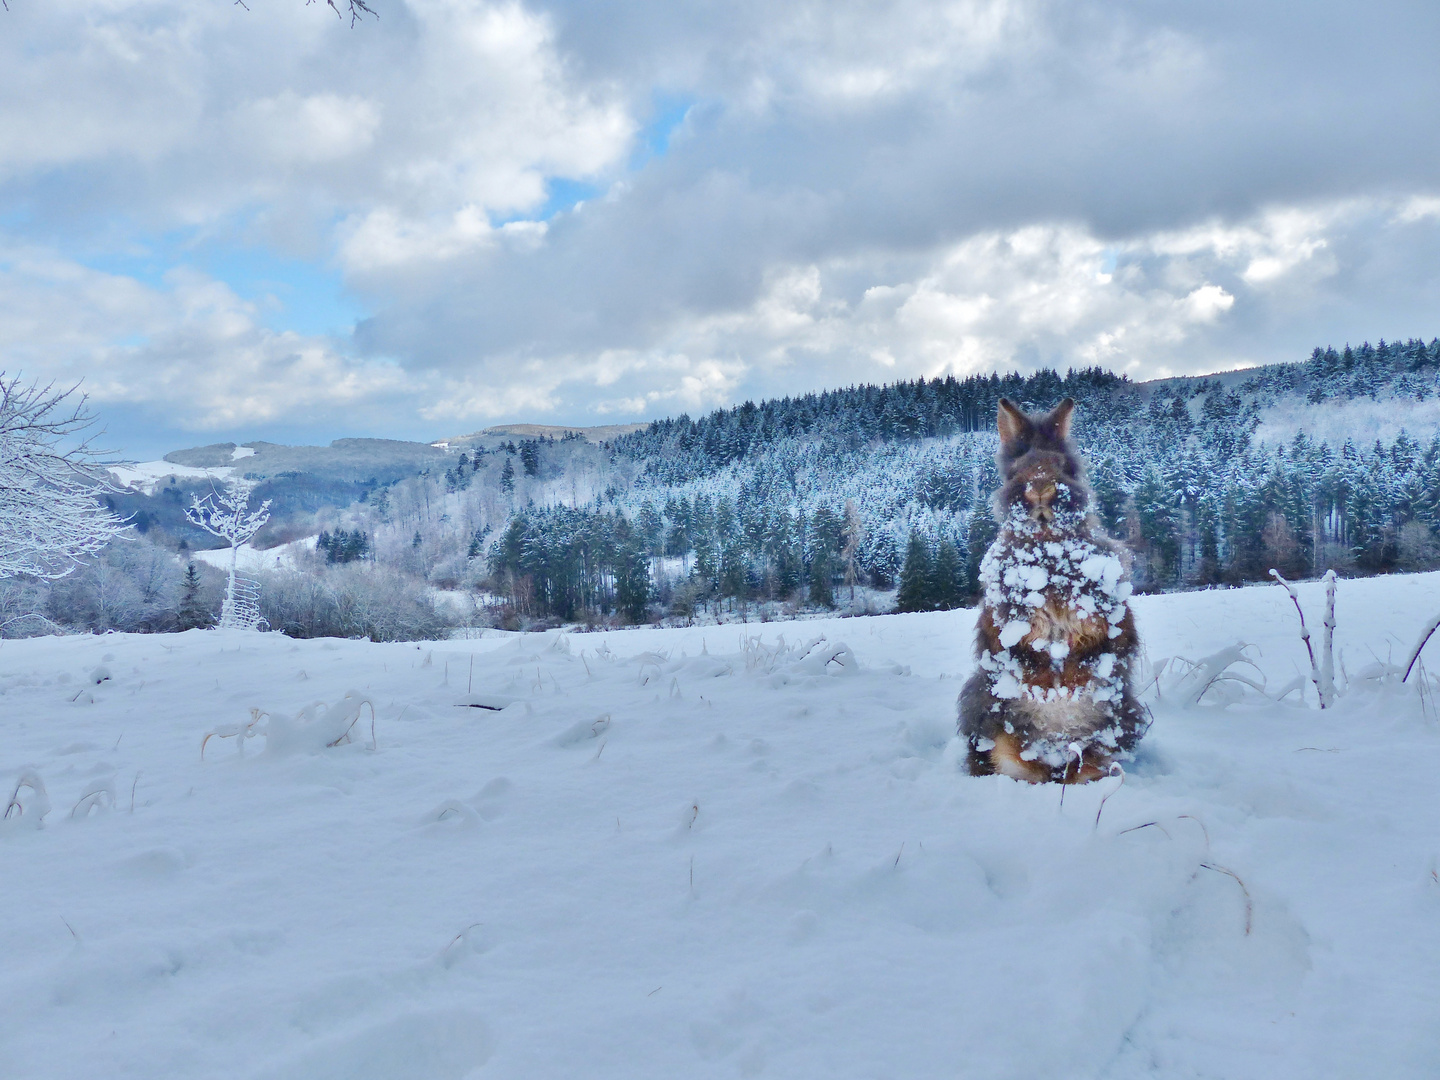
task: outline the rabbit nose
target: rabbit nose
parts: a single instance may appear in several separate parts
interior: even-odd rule
[[[1031,505],[1031,516],[1042,521],[1048,521],[1053,515],[1051,504],[1057,492],[1056,483],[1047,480],[1027,483],[1025,494],[1026,499]]]

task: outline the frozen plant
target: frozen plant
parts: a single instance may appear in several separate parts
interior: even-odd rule
[[[76,397],[76,388],[57,390],[53,384],[22,384],[18,376],[7,379],[0,371],[0,579],[23,575],[44,579],[60,578],[72,572],[83,557],[103,549],[125,525],[95,499],[101,487],[90,474],[98,466],[97,453],[87,440],[68,450],[59,446],[94,423],[83,395]]]
[[[299,710],[293,718],[251,707],[249,720],[217,727],[206,733],[201,743],[201,757],[203,761],[206,744],[212,738],[236,738],[240,757],[244,754],[245,740],[262,734],[266,739],[265,753],[269,755],[312,753],[352,741],[351,730],[361,718],[364,709],[369,708],[372,750],[378,745],[375,740],[375,710],[372,702],[357,691],[349,690],[341,700],[331,705],[317,701]]]
[[[257,508],[249,510],[249,498],[256,485],[255,481],[236,476],[229,480],[223,493],[213,488],[204,499],[195,496],[185,515],[189,520],[207,531],[228,541],[230,546],[230,563],[226,590],[219,624],[221,628],[256,630],[261,628],[258,581],[237,574],[238,548],[250,540],[269,519],[270,500],[266,500]]]
[[[1326,587],[1326,611],[1323,624],[1324,634],[1321,658],[1317,661],[1311,641],[1311,637],[1296,589],[1273,567],[1268,573],[1285,588],[1296,609],[1300,624],[1300,635],[1309,659],[1312,681],[1316,688],[1320,708],[1324,709],[1333,705],[1335,697],[1333,648],[1334,629],[1336,625],[1334,611],[1335,607],[1336,575],[1334,570],[1327,571],[1322,579]]]
[[[1245,653],[1254,646],[1244,643],[1238,643],[1195,661],[1177,656],[1160,661],[1155,667],[1155,678],[1158,692],[1161,679],[1165,679],[1164,690],[1189,705],[1216,704],[1223,708],[1240,700],[1246,687],[1268,697],[1263,674],[1258,667]],[[1258,680],[1241,671],[1231,670],[1239,665],[1247,665],[1255,670]],[[1207,694],[1211,695],[1210,701],[1202,701]]]
[[[1418,660],[1422,650],[1436,630],[1440,628],[1440,614],[1436,614],[1425,627],[1411,651],[1401,681],[1407,681]]]
[[[23,823],[32,828],[40,829],[43,818],[50,812],[51,804],[44,784],[37,774],[31,771],[23,771],[18,778],[3,812],[3,820],[19,825]],[[21,791],[30,791],[30,797],[22,800]]]

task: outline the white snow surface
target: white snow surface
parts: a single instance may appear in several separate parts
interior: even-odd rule
[[[193,479],[206,477],[221,483],[235,471],[232,467],[202,468],[178,465],[163,460],[110,466],[109,472],[121,486],[129,487],[153,496],[159,488],[165,485],[170,477]]]
[[[313,536],[265,549],[258,549],[247,543],[240,545],[236,554],[237,569],[243,573],[254,573],[264,569],[289,569],[295,566],[299,552],[314,549],[317,537]],[[194,551],[191,557],[218,569],[228,571],[230,564],[230,547]]]
[[[0,774],[27,810],[0,823],[0,1071],[9,1080],[80,1077],[347,1080],[579,1077],[1359,1078],[1440,1076],[1440,800],[1435,796],[1440,726],[1411,689],[1350,687],[1332,711],[1265,702],[1219,709],[1155,702],[1155,723],[1127,776],[1067,790],[964,775],[954,733],[954,696],[971,667],[972,610],[840,620],[567,635],[489,634],[472,642],[377,644],[216,631],[11,640],[0,645]],[[1278,586],[1133,599],[1149,655],[1198,658],[1247,640],[1273,686],[1290,681],[1303,657],[1289,600]],[[1337,639],[1349,671],[1404,648],[1440,603],[1440,574],[1341,582]],[[1320,586],[1298,587],[1318,623]]]

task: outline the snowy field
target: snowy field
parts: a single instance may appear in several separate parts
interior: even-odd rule
[[[952,701],[970,666],[971,611],[586,635],[507,635],[418,647],[218,632],[6,641],[0,648],[0,797],[31,774],[0,834],[0,1076],[27,1078],[255,1078],[301,1080],[773,1077],[1175,1078],[1432,1078],[1440,1074],[1440,722],[1414,691],[1355,679],[1334,710],[1246,701],[1223,708],[1155,701],[1155,725],[1125,778],[1067,790],[960,773]],[[1151,657],[1202,656],[1245,639],[1273,688],[1291,681],[1303,656],[1285,593],[1259,587],[1138,600],[1139,624]],[[1440,574],[1340,583],[1338,639],[1349,674],[1404,648],[1440,605]],[[204,736],[241,728],[261,708],[253,738]],[[1301,586],[1316,623],[1320,588]]]
[[[315,549],[317,537],[311,536],[263,550],[258,549],[247,543],[239,546],[236,553],[236,565],[239,572],[252,574],[265,570],[295,569],[300,552]],[[227,572],[230,566],[231,552],[229,546],[212,549],[192,551],[191,555],[193,559]]]

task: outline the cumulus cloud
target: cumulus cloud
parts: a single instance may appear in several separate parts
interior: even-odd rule
[[[0,349],[11,368],[34,378],[65,382],[84,378],[84,388],[98,407],[132,406],[165,420],[167,426],[186,431],[223,431],[305,415],[314,419],[329,418],[415,393],[416,387],[396,365],[347,357],[327,337],[268,329],[258,303],[240,298],[228,285],[188,269],[172,271],[155,287],[126,276],[95,271],[48,250],[33,248],[0,249]]]
[[[1314,343],[1431,333],[1440,249],[1440,146],[1427,137],[1440,99],[1440,72],[1428,57],[1440,11],[1404,3],[1310,5],[1302,21],[1283,3],[1196,6],[1008,0],[798,0],[793,4],[636,0],[602,6],[570,0],[387,0],[355,31],[297,0],[244,8],[160,0],[107,4],[54,0],[0,14],[7,93],[0,101],[0,195],[17,211],[0,219],[13,295],[0,335],[4,363],[77,373],[113,403],[169,401],[207,426],[303,422],[318,409],[411,437],[474,421],[640,417],[861,380],[1098,362],[1141,378],[1303,356]],[[350,336],[326,338],[268,326],[251,294],[177,253],[163,281],[93,270],[108,253],[180,232],[199,245],[258,245],[338,271],[369,312]],[[206,366],[211,355],[234,358],[222,374]]]

